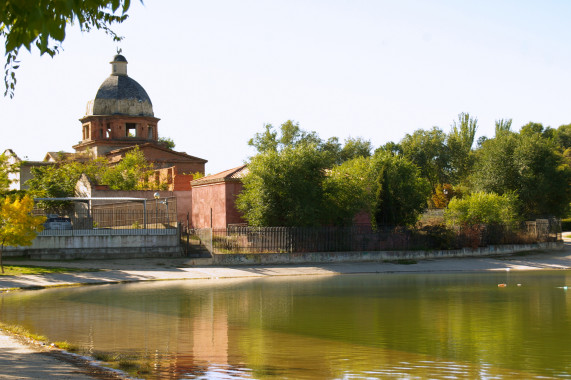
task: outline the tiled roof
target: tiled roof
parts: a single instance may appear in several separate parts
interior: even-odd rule
[[[142,86],[132,78],[124,75],[111,75],[101,85],[96,95],[95,99],[111,99],[115,100],[130,99],[134,99],[140,102],[146,101],[152,104],[150,98]]]
[[[105,154],[108,156],[111,156],[118,153],[125,152],[135,149],[137,145],[141,150],[148,147],[166,152],[170,154],[177,155],[189,159],[206,163],[208,161],[204,159],[190,155],[184,152],[180,152],[165,148],[157,144],[148,142],[150,143],[138,144],[129,146],[122,148],[115,149]]]
[[[229,182],[240,181],[248,172],[247,165],[243,165],[215,174],[203,177],[193,181],[191,181],[191,185],[194,186],[202,185],[221,182]]]

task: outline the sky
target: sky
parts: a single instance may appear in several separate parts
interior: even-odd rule
[[[48,151],[69,151],[81,138],[81,122],[88,101],[93,99],[101,83],[111,74],[110,62],[120,47],[128,62],[128,74],[145,88],[152,101],[160,136],[173,139],[177,150],[208,160],[205,171],[210,175],[242,164],[256,152],[246,143],[268,123],[278,126],[289,119],[299,122],[301,129],[317,132],[321,139],[359,137],[370,140],[375,148],[391,141],[398,142],[408,133],[437,126],[447,133],[460,112],[467,112],[478,121],[477,136],[494,137],[494,120],[512,118],[515,131],[531,120],[552,127],[571,123],[571,30],[568,23],[571,13],[571,1],[485,0],[476,1],[420,0],[385,1],[381,0],[145,0],[132,2],[129,19],[113,29],[126,38],[118,44],[101,31],[83,33],[76,27],[69,28],[60,55],[40,57],[37,51],[21,52],[15,98],[0,98],[0,151],[10,148],[22,158],[41,160]]]

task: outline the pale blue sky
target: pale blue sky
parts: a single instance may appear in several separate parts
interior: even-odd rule
[[[155,116],[160,118],[159,135],[174,139],[178,150],[209,160],[206,170],[211,174],[242,164],[253,152],[246,142],[267,123],[277,126],[289,118],[299,122],[303,129],[317,131],[321,137],[365,137],[377,147],[389,141],[399,142],[408,132],[438,126],[447,132],[459,113],[465,111],[478,118],[478,135],[493,136],[494,119],[513,118],[515,129],[532,120],[554,128],[571,122],[571,2],[565,1],[485,1],[279,0],[237,0],[170,1],[146,0],[144,6],[133,0],[130,19],[115,29],[126,38],[120,45],[129,63],[128,73],[146,89],[153,103]],[[84,115],[87,102],[95,97],[98,87],[110,73],[109,63],[118,46],[101,32],[82,34],[76,28],[69,30],[63,52],[53,59],[22,53],[15,99],[0,98],[1,149],[11,148],[22,157],[40,160],[47,151],[70,150],[81,138],[81,126],[78,120]]]

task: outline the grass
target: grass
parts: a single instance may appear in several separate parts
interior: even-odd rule
[[[80,347],[66,341],[57,341],[59,342],[54,342],[54,345],[59,348],[69,352],[78,352],[80,351]]]
[[[571,238],[571,233],[569,233],[567,234],[562,235],[566,238]]]
[[[95,269],[85,269],[62,267],[46,267],[42,266],[20,265],[4,265],[4,273],[0,272],[0,276],[8,276],[31,275],[57,273],[82,272],[89,272],[98,271]]]
[[[47,337],[40,335],[32,333],[28,330],[22,327],[22,326],[0,322],[0,329],[4,330],[13,334],[19,336],[31,339],[36,341],[43,342],[47,342]]]

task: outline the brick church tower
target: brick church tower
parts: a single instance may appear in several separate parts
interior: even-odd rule
[[[144,88],[136,81],[127,75],[127,60],[123,55],[117,54],[111,62],[111,75],[101,84],[94,99],[88,102],[86,115],[80,119],[82,126],[82,141],[73,147],[78,154],[87,153],[92,157],[106,157],[112,164],[121,160],[127,152],[138,146],[150,163],[157,169],[165,168],[174,166],[177,174],[198,172],[204,173],[206,160],[180,152],[168,149],[164,143],[159,142],[158,123],[160,119],[155,117],[151,100]]]

